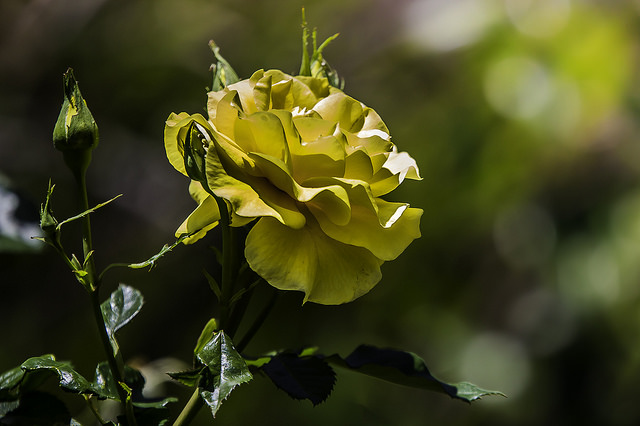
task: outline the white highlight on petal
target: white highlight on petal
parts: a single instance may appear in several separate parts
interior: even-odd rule
[[[387,221],[383,226],[385,228],[389,228],[401,217],[404,212],[409,206],[410,205],[406,204],[401,206],[395,211],[395,212]]]
[[[390,141],[391,137],[389,134],[378,129],[370,129],[366,130],[362,130],[355,135],[361,138],[366,138],[374,136],[377,136],[381,138],[386,141]]]

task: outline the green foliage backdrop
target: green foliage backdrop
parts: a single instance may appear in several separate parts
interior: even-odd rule
[[[341,33],[324,54],[346,80],[345,92],[375,108],[389,127],[396,144],[417,159],[424,181],[407,183],[391,196],[423,209],[422,234],[397,261],[383,265],[384,279],[369,295],[341,307],[301,305],[301,296],[288,294],[248,351],[317,343],[327,353],[348,354],[360,342],[407,349],[420,354],[439,377],[451,381],[466,380],[510,395],[467,406],[437,394],[424,393],[343,373],[331,399],[317,407],[291,400],[264,378],[238,388],[217,416],[223,424],[391,425],[636,424],[640,419],[635,392],[640,384],[639,310],[640,266],[640,87],[637,60],[640,6],[635,2],[479,0],[273,1],[138,0],[36,1],[3,0],[0,6],[0,181],[23,195],[20,217],[35,219],[49,176],[58,186],[55,207],[61,218],[72,215],[75,200],[64,198],[73,181],[51,144],[51,134],[60,106],[60,76],[72,65],[102,133],[87,180],[93,205],[124,192],[105,215],[96,212],[94,240],[106,259],[146,259],[171,238],[176,227],[193,206],[184,181],[165,160],[162,131],[171,111],[201,111],[210,78],[208,66],[214,60],[206,43],[213,38],[242,78],[259,68],[297,72],[300,55],[300,8],[305,6],[310,24],[319,28],[319,38]],[[74,284],[53,252],[17,253],[0,239],[0,372],[19,364],[27,357],[54,352],[61,361],[84,353],[87,364],[75,367],[88,375],[102,354],[80,288]],[[142,290],[148,303],[132,326],[121,333],[125,359],[147,369],[177,359],[188,362],[202,325],[210,316],[209,290],[200,273],[210,253],[178,249],[150,273],[126,272],[122,280]],[[10,228],[3,219],[10,202],[0,199],[0,233]],[[181,393],[178,385],[165,384],[167,391]],[[62,326],[64,339],[55,336]]]

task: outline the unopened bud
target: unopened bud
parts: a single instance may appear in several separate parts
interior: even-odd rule
[[[202,183],[206,183],[206,151],[204,147],[204,140],[205,136],[201,133],[196,122],[192,121],[188,128],[184,146],[184,162],[186,171],[189,177],[194,180]]]
[[[91,160],[91,151],[98,145],[98,127],[81,93],[73,74],[73,70],[69,68],[63,77],[64,98],[61,110],[53,132],[53,140],[55,148],[63,152],[66,163],[71,169],[74,174],[79,172],[84,173]]]

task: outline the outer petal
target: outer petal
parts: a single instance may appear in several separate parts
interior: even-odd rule
[[[307,220],[308,226],[298,230],[291,229],[270,218],[261,218],[251,230],[246,241],[245,255],[251,268],[273,286],[282,290],[299,290],[305,293],[304,300],[327,305],[332,305],[350,302],[371,290],[381,279],[380,266],[382,262],[366,249],[341,243],[328,237],[311,218]]]
[[[406,178],[417,180],[421,180],[416,162],[410,155],[405,152],[391,152],[380,170],[374,174],[369,182],[372,191],[375,196],[380,196],[388,193],[393,190]]]
[[[176,232],[176,237],[187,233],[198,232],[184,241],[185,244],[190,244],[200,239],[211,229],[215,227],[220,219],[220,215],[217,204],[211,195],[206,192],[198,182],[192,181],[189,188],[190,194],[199,205],[180,226]]]
[[[322,229],[329,237],[347,244],[363,247],[370,251],[377,257],[385,261],[393,260],[402,253],[413,240],[421,236],[419,225],[423,210],[409,207],[403,203],[391,203],[377,198],[371,199],[371,194],[362,186],[357,185],[348,191],[351,202],[351,220],[346,224],[338,224],[326,215],[325,211],[309,206],[311,211],[316,218]]]

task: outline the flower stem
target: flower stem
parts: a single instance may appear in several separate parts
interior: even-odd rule
[[[114,355],[104,320],[100,304],[99,291],[99,283],[92,254],[93,249],[92,242],[90,215],[86,215],[82,218],[83,224],[83,247],[84,259],[87,264],[86,269],[89,286],[88,290],[91,300],[92,309],[100,337],[111,373],[115,381],[119,398],[129,426],[136,426],[137,424],[133,410],[133,406],[127,393],[120,383],[125,383],[124,378],[124,363],[120,354]],[[86,179],[84,170],[74,173],[78,186],[82,210],[85,211],[89,209],[86,185]]]
[[[92,241],[92,237],[90,215],[86,214],[82,219],[83,228],[82,237],[83,252],[85,262],[88,258],[87,267],[87,271],[89,279],[90,290],[93,291],[97,290],[98,285],[94,260],[91,254],[93,250]],[[81,210],[85,211],[89,209],[88,196],[86,186],[86,175],[84,171],[80,171],[74,173],[78,187],[78,192],[80,196]]]
[[[192,395],[180,414],[179,416],[173,424],[173,426],[184,426],[189,425],[198,413],[200,408],[204,405],[203,401],[199,393],[199,387],[196,387]]]
[[[274,290],[271,297],[265,306],[262,310],[258,315],[249,329],[245,334],[242,339],[238,344],[236,348],[238,352],[242,352],[263,324],[265,320],[275,305],[279,294],[280,293]]]

